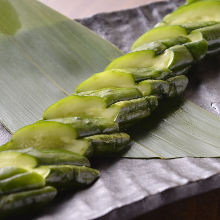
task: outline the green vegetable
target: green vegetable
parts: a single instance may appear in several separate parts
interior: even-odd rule
[[[91,96],[100,97],[104,99],[107,105],[108,106],[109,106],[117,102],[122,101],[134,99],[141,98],[142,96],[142,94],[135,88],[118,88],[112,87],[114,88],[107,88],[90,91],[83,92],[74,94],[74,95],[85,96]]]
[[[46,187],[40,189],[30,190],[23,192],[13,193],[8,195],[4,195],[0,197],[0,217],[3,218],[7,217],[14,216],[17,214],[25,213],[25,212],[34,210],[41,207],[44,207],[46,203],[51,202],[49,201],[53,200],[57,193],[56,189],[50,186],[46,186]]]
[[[39,164],[43,165],[42,164],[46,165],[51,164],[49,165],[65,164],[69,164],[81,166],[90,166],[90,164],[87,158],[80,155],[72,152],[70,151],[59,149],[46,149],[48,148],[43,149],[39,149],[35,148],[31,147],[33,148],[26,148],[18,150],[15,150],[30,155],[36,158]]]
[[[149,50],[138,51],[129,53],[114,60],[107,66],[106,70],[114,69],[135,68],[149,68],[147,67],[154,68],[160,70],[166,70],[168,69],[173,71],[177,71],[177,72],[190,65],[193,63],[193,57],[192,57],[190,52],[182,45],[176,45],[166,50],[163,54],[156,56],[155,51]]]
[[[126,148],[130,140],[130,136],[125,133],[114,133],[116,134],[108,135],[96,135],[85,138],[89,140],[90,140],[93,146],[94,150],[94,155],[96,156],[103,155],[101,156],[106,156],[118,153],[119,152],[120,152]]]
[[[12,167],[3,167],[5,168],[0,168],[0,180],[2,180],[13,176],[19,174],[24,173],[29,171],[27,170],[22,168]]]
[[[186,39],[187,33],[187,32],[183,27],[175,25],[171,26],[167,25],[169,26],[163,26],[154,28],[142,35],[136,40],[132,46],[131,50],[133,51],[141,46],[145,45],[145,47],[150,47],[150,44],[152,44],[152,42],[157,42],[162,44],[163,46],[164,44],[164,49],[166,49],[170,47],[178,44],[182,44],[188,41],[187,37]],[[155,47],[155,46],[156,45],[152,46]]]
[[[37,160],[33,157],[29,155],[18,152],[8,151],[6,152],[0,152],[0,168],[12,167],[28,169],[31,169],[37,166]]]
[[[170,14],[164,17],[163,22],[167,25],[182,25],[190,30],[191,30],[215,24],[215,23],[220,22],[220,12],[219,14],[220,8],[220,1],[217,1],[211,0],[209,1],[199,1],[192,4],[186,5],[179,8],[177,10]]]
[[[11,176],[11,177],[0,180],[0,195],[2,194],[6,194],[15,192],[27,190],[31,189],[40,188],[44,186],[45,184],[44,178],[40,175],[34,172],[24,172],[26,173],[22,173]]]
[[[82,166],[66,165],[52,165],[48,166],[42,166],[35,169],[33,170],[44,177],[47,185],[50,185],[55,187],[59,190],[76,189],[92,184],[99,176],[99,171],[94,169]]]

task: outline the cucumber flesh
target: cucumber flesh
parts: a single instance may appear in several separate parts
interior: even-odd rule
[[[207,26],[207,22],[220,22],[220,12],[219,14],[220,8],[220,1],[216,1],[212,0],[214,1],[202,1],[196,2],[192,4],[186,5],[181,7],[172,13],[164,17],[163,21],[167,24],[172,25],[184,25],[186,28],[188,23],[189,25],[190,26],[192,30],[192,25],[194,25],[194,29],[197,22],[197,28],[198,28],[202,26]]]
[[[25,127],[20,129],[13,135],[11,141],[1,147],[1,150],[15,150],[33,147],[39,149],[57,149],[66,150],[85,156],[89,155],[91,152],[91,147],[89,142],[85,140],[81,139],[74,139],[77,137],[77,133],[75,129],[70,125],[52,121],[41,121]]]
[[[26,173],[21,173],[5,179],[1,180],[0,181],[0,194],[6,194],[16,192],[33,189],[38,188],[45,186],[45,182],[44,178],[40,175],[34,172],[24,172]]]
[[[133,88],[135,87],[134,80],[133,76],[131,74],[127,74],[126,72],[115,70],[108,70],[110,71],[106,71],[99,73],[94,74],[94,75],[83,82],[76,88],[76,92],[78,93],[82,92],[95,90],[105,88],[115,87],[120,88]]]
[[[142,35],[136,40],[132,46],[131,50],[133,50],[143,45],[144,44],[153,42],[158,41],[165,40],[169,40],[178,36],[186,36],[187,34],[187,32],[183,27],[175,25],[171,26],[170,25],[168,26],[163,26],[154,28]]]
[[[107,88],[90,91],[78,93],[77,95],[77,93],[74,95],[85,96],[94,96],[103,98],[107,104],[107,106],[109,106],[119,101],[129,100],[138,98],[142,97],[142,95],[139,90],[138,90],[135,88],[117,88],[113,87],[115,88]]]
[[[215,24],[217,25],[214,25],[198,29],[191,32],[189,36],[192,41],[201,40],[205,39],[208,43],[208,50],[212,50],[220,47],[220,24]]]
[[[99,176],[99,171],[91,168],[81,166],[67,165],[60,165],[58,166],[53,165],[49,166],[42,166],[35,169],[34,171],[38,173],[43,176],[46,180],[46,184],[49,185],[56,187],[59,190],[77,189],[93,183]]]
[[[107,106],[105,100],[99,97],[75,96],[77,95],[73,96],[69,96],[60,100],[54,104],[49,107],[44,113],[43,117],[45,120],[48,119],[61,118],[78,116],[79,117],[102,117],[102,114],[105,110]]]
[[[50,119],[53,121],[59,122],[64,124],[68,124],[74,127],[77,131],[79,137],[83,137],[97,134],[104,133],[111,133],[119,131],[119,129],[118,124],[110,120],[108,120],[104,118],[91,118],[73,117],[68,117],[64,118]]]
[[[13,176],[19,174],[24,173],[29,171],[27,170],[22,168],[12,167],[3,167],[5,168],[0,168],[0,180],[2,180]]]
[[[4,152],[0,152],[0,168],[11,167],[22,168],[27,169],[31,169],[37,166],[38,162],[37,162],[36,158],[33,157],[29,155],[18,152],[10,151],[2,151]]]
[[[193,62],[193,58],[191,54],[187,49],[187,48],[182,45],[176,45],[166,50],[163,54],[156,56],[154,51],[139,51],[130,53],[116,59],[112,61],[106,69],[107,70],[114,69],[135,68],[149,68],[147,67],[154,68],[160,70],[165,70],[169,69],[173,71],[177,71],[180,69],[192,64]]]
[[[29,148],[25,148],[18,151],[32,156],[36,158],[39,164],[44,165],[54,165],[63,164],[85,166],[89,167],[90,165],[90,163],[87,158],[72,152],[66,150],[58,149],[43,149]]]
[[[46,186],[46,187],[40,189],[30,190],[23,192],[13,193],[8,195],[4,195],[0,197],[0,216],[2,219],[17,214],[22,214],[28,211],[29,212],[38,208],[46,206],[44,205],[52,200],[53,200],[57,193],[56,189],[50,186]]]

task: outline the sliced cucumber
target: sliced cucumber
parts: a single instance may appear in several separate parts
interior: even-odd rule
[[[28,169],[31,169],[37,166],[38,162],[37,162],[36,158],[33,157],[29,155],[23,153],[11,151],[6,151],[4,152],[0,152],[0,168],[12,167]]]
[[[189,26],[192,30],[192,27],[196,28],[203,27],[208,25],[212,24],[216,22],[220,22],[220,12],[219,14],[220,8],[220,1],[214,1],[209,0],[211,1],[199,1],[192,4],[186,5],[181,7],[172,13],[165,16],[163,20],[166,24],[173,25],[184,25],[185,27]]]
[[[88,137],[85,138],[89,140],[89,142],[90,140],[94,149],[94,154],[95,156],[104,155],[106,156],[117,153],[121,151],[126,148],[130,140],[130,136],[128,134],[124,133],[114,133],[116,134],[106,135],[96,135]]]
[[[163,80],[145,80],[141,82],[138,85],[139,90],[141,91],[144,96],[148,96],[153,94],[154,95],[168,95],[169,93],[169,88],[170,86],[168,82]]]
[[[167,80],[169,82],[170,86],[169,96],[172,97],[182,94],[185,90],[188,84],[188,78],[186,76],[182,75],[178,76],[172,77]]]
[[[78,93],[82,92],[95,90],[105,88],[115,87],[122,88],[133,88],[135,87],[134,83],[134,79],[132,75],[128,73],[128,75],[126,72],[115,70],[109,70],[111,71],[106,71],[99,73],[94,74],[93,76],[83,82],[76,88],[76,92]]]
[[[83,155],[90,155],[91,147],[89,142],[85,140],[79,139],[74,139],[77,137],[77,133],[75,129],[70,125],[57,122],[49,121],[41,121],[25,127],[17,131],[12,137],[11,141],[1,147],[1,150],[22,149],[31,147],[39,149],[61,149],[66,150]]]
[[[190,35],[189,36],[192,41],[200,40],[200,41],[204,39],[208,42],[208,51],[216,50],[216,49],[220,48],[220,24],[215,24],[217,25],[214,25],[202,28],[192,31]],[[198,46],[198,50],[200,49]]]
[[[52,187],[48,186],[40,189],[30,190],[23,192],[14,193],[7,195],[1,196],[0,199],[0,216],[2,219],[17,214],[21,214],[29,212],[30,213],[31,211],[41,207],[46,206],[44,205],[52,200],[53,200],[57,193],[56,189]]]
[[[2,180],[13,176],[19,174],[24,173],[29,171],[27,170],[22,168],[12,167],[3,167],[5,168],[0,168],[0,180]]]
[[[115,88],[107,88],[90,91],[78,93],[74,94],[74,95],[85,96],[94,96],[103,98],[107,104],[107,106],[109,106],[119,101],[129,100],[138,98],[142,97],[142,95],[138,89],[134,88],[117,88],[113,87]]]
[[[90,163],[87,158],[72,152],[66,150],[58,149],[44,149],[30,148],[26,148],[24,149],[20,149],[19,152],[24,152],[22,153],[28,154],[35,157],[38,161],[38,163],[42,165],[42,164],[47,165],[68,164],[83,166],[85,166],[89,167],[90,165]]]
[[[132,52],[123,56],[120,57],[112,61],[106,69],[106,70],[115,69],[137,68],[149,68],[147,67],[154,68],[160,70],[165,70],[165,71],[169,69],[173,71],[178,71],[192,64],[193,62],[193,58],[191,54],[184,45],[176,45],[166,50],[163,54],[156,56],[155,57],[155,52],[149,50]]]
[[[24,172],[26,173],[21,173],[5,179],[1,180],[0,181],[0,194],[4,194],[16,192],[33,189],[38,188],[45,186],[45,182],[44,178],[40,175],[34,172]]]
[[[45,119],[52,119],[57,118],[72,117],[76,116],[81,117],[102,117],[102,113],[104,112],[107,107],[105,100],[99,97],[75,96],[77,95],[73,96],[69,96],[60,100],[54,104],[52,105],[44,112],[43,117]]]
[[[187,34],[187,32],[183,27],[175,25],[171,26],[170,25],[168,26],[163,26],[154,28],[142,35],[136,40],[132,46],[131,50],[133,50],[143,45],[144,44],[158,41],[165,40],[169,40],[169,41],[174,38],[176,39],[177,37],[182,36],[186,36]],[[176,45],[176,41],[175,44],[171,44],[173,45],[171,46]],[[166,46],[165,49],[167,48]]]
[[[56,166],[52,165],[54,166],[42,166],[35,169],[34,171],[43,176],[46,180],[47,185],[50,185],[55,187],[59,190],[77,189],[93,183],[99,176],[99,171],[91,168],[81,166],[67,165],[62,165]]]
[[[97,134],[106,133],[111,133],[119,131],[119,128],[117,123],[110,120],[108,120],[104,118],[92,118],[72,117],[65,117],[67,118],[50,119],[53,121],[59,122],[61,123],[68,124],[74,127],[77,131],[79,137],[83,137]]]

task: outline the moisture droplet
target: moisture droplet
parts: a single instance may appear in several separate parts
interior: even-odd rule
[[[213,102],[215,103],[211,103],[211,106],[216,110],[219,115],[220,113],[220,102]]]

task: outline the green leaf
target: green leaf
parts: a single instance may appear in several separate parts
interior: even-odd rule
[[[0,103],[0,119],[6,127],[13,132],[23,126],[31,123],[41,118],[43,112],[49,105],[62,98],[67,94],[71,94],[77,85],[92,74],[103,70],[112,59],[121,55],[121,52],[113,45],[97,36],[86,28],[77,23],[70,20],[36,1],[30,0],[0,0],[0,92],[1,96]],[[129,131],[133,138],[131,148],[122,156],[132,158],[172,158],[189,156],[196,157],[220,157],[220,137],[218,133],[220,126],[220,119],[189,101],[179,102],[176,100],[166,100],[159,107],[157,111],[149,118],[141,121]]]
[[[102,39],[95,34],[76,22],[74,22],[40,3],[33,0],[0,0],[0,92],[1,96],[0,103],[0,121],[12,132],[23,126],[31,123],[41,118],[43,112],[47,107],[68,94],[72,94],[76,86],[91,75],[92,73],[102,71],[111,60],[121,55],[121,51],[110,43]]]
[[[130,133],[132,134],[133,140],[130,149],[122,156],[129,158],[161,158],[167,159],[183,157],[220,157],[220,137],[219,133],[220,127],[220,118],[211,113],[210,113],[191,102],[186,100],[170,99],[172,100],[165,100],[160,105],[155,113],[149,118],[136,125],[135,129],[133,128]]]

